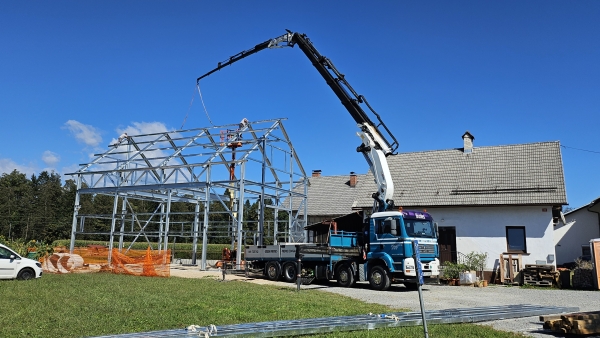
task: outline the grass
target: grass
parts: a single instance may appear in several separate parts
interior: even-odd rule
[[[2,314],[0,318],[0,337],[81,337],[182,328],[193,324],[203,326],[306,318],[394,312],[400,311],[381,305],[363,303],[347,297],[314,290],[304,290],[297,292],[292,288],[235,281],[220,282],[211,278],[196,279],[176,278],[153,278],[103,273],[87,274],[68,274],[62,275],[46,274],[40,279],[29,281],[0,281],[0,301]],[[429,329],[430,337],[521,337],[513,334],[495,331],[488,327],[469,324],[454,325],[432,325]],[[353,332],[337,332],[314,336],[319,337],[423,337],[422,327],[405,327]]]

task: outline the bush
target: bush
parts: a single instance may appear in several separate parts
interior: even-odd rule
[[[488,253],[475,252],[471,252],[467,254],[466,253],[463,264],[466,266],[466,270],[471,271],[484,271],[486,263],[488,257]]]
[[[459,277],[460,272],[467,270],[467,266],[465,264],[449,262],[445,262],[443,266],[443,278],[448,279],[458,279]]]
[[[175,244],[169,243],[168,247],[171,251],[174,259],[191,259],[192,255],[193,243],[177,243]],[[217,260],[221,259],[223,247],[230,247],[230,244],[208,244],[207,249],[207,259],[212,260]],[[76,239],[74,247],[86,247],[90,245],[100,245],[108,247],[110,242],[106,241],[99,241],[77,240]],[[52,243],[52,247],[64,247],[69,248],[70,244],[69,238],[64,240],[57,240]],[[144,242],[135,242],[132,247],[133,250],[146,250],[148,247],[148,243]],[[197,247],[197,259],[200,259],[202,252],[202,246],[200,242]],[[113,243],[113,248],[118,248],[118,240]],[[129,247],[130,242],[124,242],[124,246],[125,248]],[[155,248],[157,243],[152,243]]]
[[[40,258],[53,253],[53,246],[47,244],[43,242],[37,242],[36,240],[32,240],[26,243],[23,239],[9,240],[2,236],[0,236],[0,244],[3,244],[9,247],[18,253],[21,257],[31,258],[36,260]],[[34,253],[33,257],[27,255],[30,253]]]
[[[591,261],[580,259],[582,258],[578,258],[575,262],[576,266],[576,269],[582,269],[589,270],[593,270],[593,264]]]

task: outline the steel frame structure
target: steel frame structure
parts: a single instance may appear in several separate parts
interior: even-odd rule
[[[138,240],[145,240],[154,250],[167,250],[170,238],[184,237],[192,239],[192,264],[196,265],[197,248],[199,239],[202,245],[201,270],[207,270],[207,245],[211,236],[228,236],[237,252],[236,261],[240,270],[242,244],[251,234],[255,244],[262,245],[266,235],[272,230],[273,242],[304,242],[306,237],[305,228],[307,217],[307,190],[308,178],[283,125],[283,119],[250,122],[245,119],[237,124],[128,136],[124,135],[104,153],[96,154],[91,162],[82,165],[77,172],[69,174],[75,178],[77,186],[72,224],[70,251],[73,252],[76,238],[83,235],[99,235],[108,237],[110,249],[117,240],[119,251],[123,250],[126,240],[131,243],[127,250]],[[81,195],[108,195],[113,198],[112,214],[80,214]],[[246,230],[244,203],[251,200],[259,202],[258,222],[255,231]],[[136,212],[131,200],[153,201],[157,208],[151,213]],[[174,202],[188,203],[194,206],[194,212],[177,212],[170,210]],[[90,226],[90,218],[110,225],[110,231],[99,232]],[[272,221],[265,221],[265,208],[275,209]],[[287,213],[287,220],[279,221],[278,216],[282,211]],[[229,220],[218,222],[213,220],[219,216]],[[299,200],[300,208],[293,209]],[[270,231],[265,234],[265,223]],[[270,199],[272,203],[265,203],[265,199]],[[220,205],[211,209],[213,203]],[[112,258],[109,250],[109,265]]]

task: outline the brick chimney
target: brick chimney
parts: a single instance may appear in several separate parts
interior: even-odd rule
[[[313,170],[312,173],[312,177],[321,177],[321,170]]]
[[[474,139],[475,139],[473,135],[468,132],[470,131],[467,131],[463,134],[462,139],[463,137],[463,152],[466,154],[472,153],[473,151],[473,143]]]
[[[350,178],[349,183],[350,187],[355,187],[357,183],[357,174],[356,176],[355,172],[350,172]]]

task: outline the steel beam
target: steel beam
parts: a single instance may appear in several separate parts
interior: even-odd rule
[[[388,327],[416,326],[421,325],[423,321],[421,312],[398,312],[394,313],[372,314],[353,316],[332,317],[278,321],[215,326],[216,331],[209,326],[205,327],[195,327],[188,329],[179,329],[105,336],[97,338],[117,337],[124,338],[146,338],[203,337],[199,332],[206,332],[209,337],[271,337],[292,336],[342,331],[348,331],[369,330]],[[430,311],[425,311],[426,321],[431,324],[471,323],[516,318],[575,312],[579,311],[579,307],[563,307],[520,304],[522,305],[512,305],[451,309]]]

